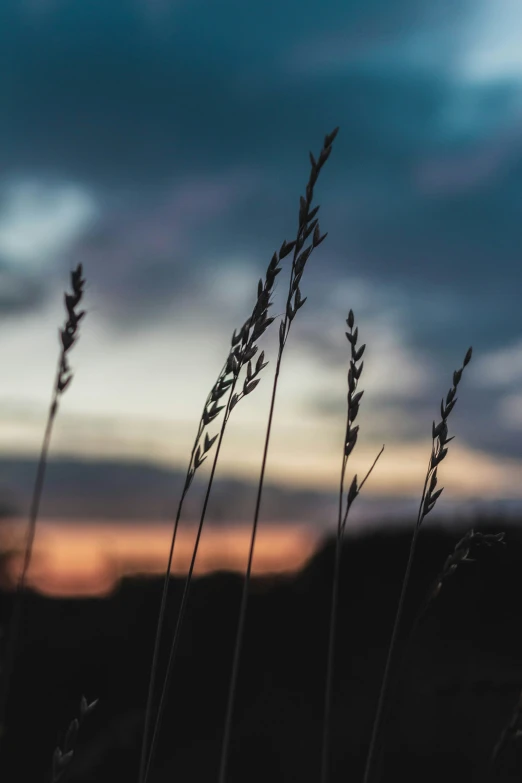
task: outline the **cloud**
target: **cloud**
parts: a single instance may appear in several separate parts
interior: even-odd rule
[[[218,317],[225,294],[229,305],[244,306],[241,296],[246,286],[245,276],[250,275],[250,298],[255,294],[256,274],[250,270],[246,253],[241,262],[237,254],[212,251],[212,239],[223,224],[230,222],[233,210],[250,198],[257,185],[256,173],[240,167],[219,175],[186,177],[145,198],[131,202],[124,200],[113,207],[107,206],[104,213],[76,243],[73,254],[76,262],[82,262],[95,288],[99,304],[119,327],[135,329],[152,319],[158,322],[171,307],[176,310],[190,299],[192,308],[204,307]]]
[[[510,345],[503,347],[496,347],[492,350],[486,352],[476,360],[471,370],[474,382],[477,386],[489,389],[500,389],[514,386],[522,381],[522,340],[518,339]]]
[[[18,180],[6,183],[0,197],[0,253],[9,258],[17,269],[36,270],[44,270],[51,264],[55,263],[56,256],[62,256],[72,245],[93,220],[96,215],[96,206],[93,197],[77,184],[58,184],[52,185],[39,181]]]
[[[8,317],[33,311],[40,308],[44,303],[46,296],[46,289],[42,282],[22,273],[16,272],[5,260],[0,257],[0,318]]]
[[[419,356],[410,339],[401,309],[383,289],[371,289],[356,278],[339,284],[331,298],[330,304],[345,299],[346,315],[351,303],[355,303],[355,322],[358,329],[358,347],[367,344],[363,357],[365,384],[372,388],[372,395],[379,403],[386,400],[408,400],[417,398],[429,389],[434,379],[434,368],[426,358]],[[329,319],[327,328],[324,323],[309,322],[300,329],[299,342],[310,350],[315,362],[327,371],[343,367],[347,370],[350,358],[350,345],[343,333],[348,329],[344,321],[334,324],[333,319]]]
[[[417,186],[426,194],[439,195],[443,193],[466,193],[480,186],[489,185],[493,182],[509,174],[509,167],[519,159],[522,151],[522,143],[520,139],[520,131],[522,124],[520,120],[515,126],[511,124],[508,131],[493,134],[486,142],[476,144],[469,150],[455,152],[421,161],[417,170]]]
[[[65,266],[70,269],[73,265],[69,254],[75,243],[96,216],[96,201],[81,187],[66,183],[54,184],[25,179],[6,183],[0,192],[0,318],[41,310],[56,281],[56,272]]]
[[[522,9],[518,0],[498,0],[493,4],[486,0],[482,0],[470,7],[470,14],[466,28],[461,55],[460,70],[461,76],[467,80],[481,83],[515,77],[519,80],[522,76],[522,54],[520,49],[519,32],[522,21]]]
[[[436,71],[439,75],[451,73],[457,60],[468,15],[470,4],[468,0],[453,2],[426,3],[421,0],[404,0],[393,7],[379,0],[365,4],[364,12],[347,2],[344,7],[344,19],[336,7],[336,24],[331,24],[325,29],[316,30],[291,45],[283,60],[287,74],[306,76],[323,72],[332,73],[350,70],[355,66],[371,69]]]
[[[503,424],[507,427],[514,428],[520,432],[522,429],[522,393],[503,396],[498,406],[499,415]]]

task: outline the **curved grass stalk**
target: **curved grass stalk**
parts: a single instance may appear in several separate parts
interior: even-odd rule
[[[469,556],[472,547],[479,546],[492,546],[496,544],[505,545],[504,538],[506,533],[490,534],[482,534],[471,529],[456,544],[452,553],[447,557],[442,569],[428,591],[425,599],[414,619],[403,649],[401,659],[398,665],[394,684],[390,685],[388,692],[389,696],[387,710],[384,710],[381,726],[385,724],[391,707],[394,693],[394,688],[398,688],[401,677],[408,658],[408,650],[420,624],[438,597],[443,586],[456,571],[461,563],[477,562]],[[376,755],[376,764],[383,749],[382,744]]]
[[[310,152],[312,169],[309,181],[306,187],[306,199],[301,195],[297,237],[292,266],[285,315],[279,329],[279,347],[268,420],[250,544],[246,572],[243,587],[227,705],[219,771],[219,783],[225,783],[231,734],[233,712],[242,646],[255,543],[264,479],[269,444],[279,376],[282,357],[292,322],[297,312],[304,304],[307,297],[301,298],[299,284],[307,261],[312,252],[324,239],[326,235],[320,236],[318,220],[308,225],[319,209],[319,206],[310,211],[313,195],[313,189],[320,170],[330,155],[332,144],[338,132],[337,127],[333,132],[325,137],[323,147],[317,163]],[[302,252],[303,245],[313,230],[312,245]]]
[[[227,383],[229,395],[202,510],[189,570],[186,579],[170,652],[166,675],[164,679],[158,712],[154,726],[148,760],[146,754],[146,739],[151,719],[154,682],[165,603],[161,604],[163,609],[157,631],[157,646],[155,650],[155,666],[149,689],[146,726],[142,748],[142,758],[140,768],[140,780],[146,783],[152,766],[160,726],[184,617],[208,502],[226,426],[232,410],[241,399],[253,391],[260,381],[256,376],[267,366],[268,362],[263,362],[265,351],[261,352],[254,369],[250,361],[258,350],[256,343],[275,318],[268,318],[268,309],[271,305],[270,298],[276,276],[280,272],[279,261],[292,251],[294,243],[287,244],[285,239],[280,249],[279,254],[275,253],[267,269],[265,283],[260,279],[258,287],[258,297],[251,316],[245,323],[237,336],[235,330],[232,337],[230,354],[224,369],[232,372],[233,376]],[[242,368],[247,365],[246,379],[241,393],[234,393]],[[182,496],[176,518],[176,525],[179,520],[184,496]],[[175,538],[175,527],[169,561],[169,574]],[[216,435],[209,443],[209,448],[218,436]],[[164,582],[168,586],[168,579]]]
[[[64,298],[68,316],[63,329],[59,330],[61,346],[55,382],[53,388],[52,397],[32,495],[29,516],[29,525],[22,570],[18,580],[13,610],[10,621],[6,644],[5,661],[0,682],[0,738],[5,737],[6,729],[4,724],[9,694],[9,690],[20,633],[23,605],[23,598],[27,574],[31,560],[36,529],[36,524],[42,495],[51,436],[60,398],[74,377],[68,364],[67,355],[75,343],[79,324],[86,311],[76,312],[76,308],[82,299],[85,281],[82,277],[82,267],[81,263],[71,274],[72,294],[65,293]]]
[[[354,321],[353,311],[351,309],[346,322],[350,330],[350,334],[345,334],[351,345],[351,358],[348,376],[348,398],[346,427],[344,440],[339,497],[339,510],[337,530],[329,625],[323,726],[321,760],[321,783],[327,783],[329,771],[330,737],[330,723],[333,679],[335,639],[342,545],[347,517],[349,509],[374,467],[384,448],[384,444],[359,488],[357,484],[357,475],[354,477],[347,496],[346,511],[343,519],[342,511],[344,491],[344,481],[348,459],[357,441],[359,427],[351,428],[358,414],[360,400],[365,391],[355,394],[364,363],[357,367],[356,362],[362,358],[366,344],[356,351],[358,328],[353,331]]]
[[[85,717],[93,711],[99,700],[97,699],[89,704],[84,696],[82,696],[80,704],[80,717],[73,720],[69,725],[64,739],[63,750],[58,744],[55,748],[53,755],[52,774],[51,783],[58,783],[67,771],[69,765],[73,758],[74,754],[75,746],[79,729]]]
[[[406,592],[410,576],[418,536],[423,519],[434,507],[443,490],[434,491],[437,483],[437,466],[446,457],[448,450],[446,446],[453,438],[447,438],[448,431],[447,419],[457,400],[456,391],[464,369],[472,358],[472,348],[468,349],[462,367],[453,373],[453,386],[448,392],[444,406],[444,398],[441,402],[441,420],[437,426],[433,421],[432,433],[433,443],[418,514],[417,520],[412,537],[408,559],[390,642],[370,742],[364,774],[363,783],[369,783],[373,763],[376,755],[377,743],[390,676],[392,659],[398,636],[398,632],[403,612]]]

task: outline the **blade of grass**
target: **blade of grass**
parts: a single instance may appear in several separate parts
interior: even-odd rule
[[[84,696],[82,696],[80,707],[80,717],[71,721],[67,730],[64,742],[63,749],[57,745],[54,751],[52,767],[51,783],[57,783],[62,780],[68,769],[73,757],[78,733],[80,727],[85,717],[93,711],[99,700],[97,699],[89,704]]]
[[[522,735],[522,690],[519,695],[516,703],[512,711],[509,721],[502,731],[497,742],[494,747],[489,762],[489,773],[492,774],[498,759],[509,743],[518,740]]]
[[[338,132],[338,128],[325,137],[323,148],[317,162],[310,152],[312,169],[309,181],[306,187],[306,199],[301,195],[297,237],[290,278],[285,317],[280,326],[279,339],[279,346],[263,455],[246,571],[243,587],[227,705],[219,771],[219,783],[225,783],[230,742],[233,712],[243,637],[256,534],[273,416],[282,356],[292,322],[298,310],[305,304],[306,297],[302,300],[299,285],[308,258],[313,251],[324,239],[326,235],[320,236],[318,221],[308,225],[317,212],[319,207],[309,212],[313,197],[313,189],[319,173],[330,154],[333,142]],[[314,232],[311,246],[301,253],[302,247],[312,231]]]
[[[407,644],[409,644],[415,633],[420,622],[426,614],[437,598],[443,586],[455,572],[460,564],[474,562],[469,556],[472,547],[477,546],[491,546],[497,543],[505,545],[504,539],[505,533],[503,532],[495,534],[482,534],[471,529],[458,542],[455,546],[453,551],[447,558],[441,571],[434,581],[428,593],[424,602],[416,616],[409,634]]]
[[[433,508],[443,489],[434,492],[437,481],[437,466],[445,457],[448,450],[445,446],[454,438],[447,438],[448,430],[447,419],[457,400],[455,394],[464,369],[472,358],[472,348],[466,354],[462,368],[453,373],[453,386],[449,391],[446,398],[446,405],[441,401],[441,421],[436,427],[433,421],[432,434],[433,444],[419,509],[417,521],[413,533],[408,559],[392,633],[374,721],[364,774],[363,783],[369,783],[372,767],[376,753],[379,732],[389,680],[392,660],[398,636],[398,632],[403,611],[406,592],[409,580],[418,536],[423,519]],[[437,439],[438,449],[434,446]],[[430,482],[427,494],[428,481]]]
[[[403,673],[409,674],[406,667],[410,645],[423,618],[427,615],[428,611],[436,601],[444,585],[455,572],[460,564],[474,562],[469,556],[472,547],[479,546],[492,546],[497,543],[505,545],[504,538],[506,533],[488,534],[477,533],[471,528],[455,546],[453,552],[447,557],[442,569],[432,584],[421,607],[416,615],[405,643],[395,677],[395,682],[390,684],[388,690],[388,707],[384,710],[381,722],[382,732],[387,724],[395,692],[399,690],[400,686],[404,687]],[[376,754],[375,764],[378,764],[383,748],[382,742]]]
[[[19,577],[6,643],[5,660],[0,681],[0,743],[5,737],[6,731],[5,720],[9,691],[19,638],[26,578],[31,559],[38,515],[44,483],[48,454],[53,427],[58,409],[59,400],[72,380],[73,376],[68,363],[67,356],[75,343],[79,324],[86,311],[76,312],[76,308],[82,299],[85,281],[82,277],[82,265],[80,263],[71,274],[72,294],[64,293],[65,304],[68,316],[63,329],[59,330],[61,348],[51,402],[32,495],[29,517],[29,525],[22,570]]]
[[[268,267],[264,285],[261,279],[258,286],[258,297],[251,316],[241,329],[237,338],[234,330],[229,358],[233,367],[233,377],[219,438],[202,510],[189,570],[186,578],[167,667],[167,672],[163,683],[158,712],[153,731],[153,735],[144,777],[146,783],[153,763],[155,750],[178,645],[187,602],[206,512],[225,429],[233,409],[243,397],[252,392],[259,382],[256,377],[269,362],[263,362],[265,351],[261,352],[254,369],[250,361],[258,350],[256,343],[274,319],[266,317],[268,309],[271,305],[270,297],[277,274],[282,270],[278,262],[291,252],[295,243],[287,244],[285,239],[280,249],[279,254],[275,253]],[[241,370],[246,364],[247,370],[242,392],[238,394],[234,392]]]
[[[339,510],[337,530],[329,625],[323,727],[321,761],[321,783],[327,783],[329,772],[330,738],[330,723],[334,662],[335,639],[342,545],[346,521],[349,509],[382,453],[384,445],[359,488],[357,486],[357,475],[354,477],[347,496],[347,509],[343,520],[344,481],[348,459],[356,444],[359,427],[351,428],[358,414],[360,400],[365,392],[361,391],[355,394],[358,381],[361,375],[364,362],[358,367],[356,363],[362,358],[366,345],[356,350],[358,328],[353,331],[354,321],[353,311],[351,309],[346,322],[350,330],[350,334],[345,334],[351,345],[351,358],[348,376],[348,398],[346,427],[344,436],[339,498]]]
[[[139,776],[138,780],[143,783],[146,772],[147,754],[147,745],[152,717],[152,706],[155,683],[159,665],[159,655],[161,638],[165,617],[169,583],[175,544],[179,522],[184,501],[196,471],[206,457],[201,458],[201,450],[200,441],[206,426],[219,415],[222,408],[217,406],[218,401],[226,392],[232,381],[225,378],[232,370],[230,355],[224,365],[213,388],[209,394],[205,403],[190,457],[184,485],[176,513],[163,588],[155,638],[145,713],[145,718],[140,760]],[[207,435],[204,446],[209,450],[215,438],[210,440]]]

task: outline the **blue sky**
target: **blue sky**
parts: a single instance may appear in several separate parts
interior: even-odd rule
[[[295,238],[299,201],[309,176],[309,150],[318,156],[325,134],[341,126],[314,193],[325,241],[312,255],[300,288],[308,301],[294,322],[284,359],[267,477],[291,484],[336,487],[344,428],[349,347],[344,336],[346,312],[352,307],[366,349],[359,420],[361,435],[348,472],[365,473],[383,443],[387,446],[365,492],[420,496],[431,447],[431,424],[469,345],[475,349],[450,420],[451,451],[440,471],[447,497],[520,497],[522,458],[522,331],[520,317],[522,210],[522,5],[515,0],[369,0],[353,2],[163,0],[3,0],[0,9],[0,350],[4,370],[0,392],[0,451],[5,455],[38,453],[57,360],[57,328],[63,321],[63,293],[71,267],[84,263],[87,315],[71,360],[76,377],[63,400],[53,439],[53,454],[147,459],[165,466],[185,467],[204,402],[222,366],[232,333],[251,313],[259,278],[283,240]],[[263,339],[269,363],[259,388],[234,411],[222,458],[223,472],[249,478],[258,474],[275,359],[277,329]],[[274,314],[282,311],[288,277],[280,274]]]

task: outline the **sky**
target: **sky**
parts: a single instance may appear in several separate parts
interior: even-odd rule
[[[290,486],[333,490],[338,486],[345,422],[349,345],[345,337],[347,311],[353,309],[365,351],[358,442],[347,471],[364,475],[383,444],[386,448],[364,490],[368,497],[420,498],[431,449],[431,426],[470,344],[474,350],[449,421],[450,453],[438,472],[445,501],[522,497],[522,326],[520,321],[522,181],[522,5],[516,0],[365,0],[265,0],[260,4],[225,0],[4,0],[0,5],[0,336],[0,456],[38,456],[58,358],[58,328],[64,321],[63,297],[72,267],[84,264],[86,316],[70,360],[75,379],[63,397],[52,440],[52,455],[121,461],[137,460],[185,471],[204,403],[229,351],[230,337],[252,312],[260,277],[283,240],[295,239],[299,202],[309,176],[309,151],[318,156],[326,133],[340,129],[314,191],[321,231],[329,234],[309,259],[300,289],[307,301],[293,323],[283,360],[266,478]],[[236,408],[229,423],[219,468],[224,475],[255,481],[259,473],[277,349],[277,328],[270,328],[261,343],[270,362],[257,389]],[[279,276],[272,315],[284,312],[289,260]]]

